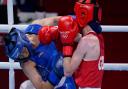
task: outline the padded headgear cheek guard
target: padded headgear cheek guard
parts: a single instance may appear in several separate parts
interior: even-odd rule
[[[89,2],[89,0],[87,0],[88,2],[83,3],[81,2],[76,2],[75,6],[74,7],[74,13],[75,11],[77,21],[81,28],[82,27],[83,27],[89,23],[87,22],[93,21],[91,20],[95,20],[100,21],[101,19],[101,9],[100,9],[98,4],[96,4]]]
[[[17,61],[21,60],[19,59],[19,55],[20,55],[24,47],[26,47],[29,53],[29,57],[32,53],[32,46],[25,34],[25,33],[15,28],[12,28],[10,32],[6,35],[4,41],[5,39],[5,48],[7,56],[16,61]]]

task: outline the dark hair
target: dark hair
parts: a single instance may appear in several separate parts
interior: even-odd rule
[[[103,31],[102,30],[100,23],[97,21],[92,21],[87,24],[94,30],[92,31],[94,31],[98,34],[99,34]]]

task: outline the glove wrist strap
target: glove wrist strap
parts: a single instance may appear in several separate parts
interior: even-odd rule
[[[64,46],[63,49],[63,55],[66,57],[71,57],[73,52],[73,47],[71,46]]]

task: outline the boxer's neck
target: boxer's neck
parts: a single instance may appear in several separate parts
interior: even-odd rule
[[[90,32],[94,32],[90,26],[88,25],[84,27],[82,31],[83,36],[85,36]]]

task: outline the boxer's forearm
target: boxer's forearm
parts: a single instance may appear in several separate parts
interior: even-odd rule
[[[66,57],[62,60],[64,60],[63,67],[64,65],[64,72],[65,76],[69,76],[73,74],[74,71],[73,71],[71,63],[71,57]]]
[[[57,16],[55,17],[51,17],[37,20],[35,20],[31,23],[33,24],[39,24],[45,26],[54,26],[58,25],[58,21],[61,16]]]
[[[24,73],[25,73],[25,74],[29,79],[32,83],[36,89],[54,89],[54,86],[52,85],[47,81],[43,81],[40,75],[37,71],[35,67],[35,63],[31,61],[27,61],[29,62],[24,63],[21,65]]]

